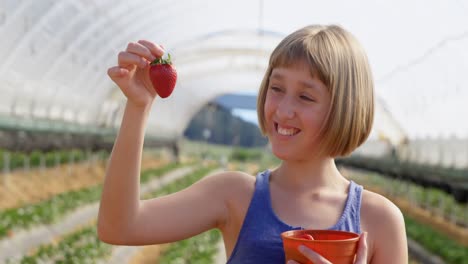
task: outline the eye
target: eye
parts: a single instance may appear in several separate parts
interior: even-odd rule
[[[314,102],[315,100],[307,96],[302,95],[301,97],[300,95],[300,98],[306,101]]]
[[[271,86],[270,88],[273,92],[277,93],[282,92],[282,89],[278,87],[274,86]]]

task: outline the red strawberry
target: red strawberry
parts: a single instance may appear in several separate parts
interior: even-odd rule
[[[297,237],[297,238],[309,240],[314,240],[313,236],[309,234],[302,234],[298,236]]]
[[[175,68],[172,64],[170,55],[169,53],[167,59],[158,58],[153,61],[150,65],[149,76],[152,84],[158,95],[163,98],[170,96],[174,89],[176,83],[177,77],[177,73]]]

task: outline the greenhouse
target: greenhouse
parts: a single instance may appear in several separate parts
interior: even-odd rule
[[[215,228],[163,243],[147,243],[125,246],[104,242],[97,229],[105,180],[113,170],[111,164],[117,141],[139,124],[134,115],[125,127],[122,122],[129,113],[129,98],[110,76],[109,69],[123,63],[121,54],[141,39],[157,44],[170,56],[178,75],[174,90],[168,98],[156,97],[148,112],[144,134],[144,146],[138,167],[140,199],[149,199],[177,192],[214,173],[241,171],[254,176],[281,163],[276,143],[261,133],[257,113],[257,97],[273,51],[289,34],[307,25],[339,25],[356,37],[367,55],[374,84],[374,113],[372,126],[367,140],[349,155],[335,157],[336,166],[344,177],[386,198],[396,205],[403,215],[408,246],[409,263],[468,263],[468,121],[468,77],[468,4],[463,1],[320,1],[292,0],[288,1],[166,0],[0,0],[0,263],[227,263],[234,263],[233,245],[228,244],[224,233]],[[129,150],[127,157],[131,161],[135,153]]]

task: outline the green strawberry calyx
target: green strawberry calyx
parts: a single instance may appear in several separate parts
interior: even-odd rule
[[[165,56],[158,58],[157,58],[150,63],[150,65],[167,64],[172,65],[171,57],[169,53],[167,53],[167,58],[162,58]]]

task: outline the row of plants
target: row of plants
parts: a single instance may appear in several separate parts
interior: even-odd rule
[[[360,184],[372,186],[377,186],[391,195],[395,197],[401,197],[418,206],[424,209],[436,214],[461,226],[468,226],[468,221],[467,217],[468,213],[468,204],[463,204],[456,201],[453,196],[437,188],[424,187],[420,185],[402,180],[385,177],[380,174],[372,172],[355,173],[353,176],[358,178]]]
[[[79,207],[99,200],[101,195],[102,185],[91,186],[80,190],[72,191],[56,195],[47,200],[45,200],[35,204],[29,204],[25,206],[17,208],[12,208],[0,211],[0,238],[11,235],[16,231],[21,229],[25,229],[38,224],[48,224],[58,220],[67,213],[72,211]],[[144,171],[141,175],[141,183],[145,183],[155,177],[160,177],[169,171],[184,166],[181,164],[171,163],[161,167]]]
[[[171,244],[167,249],[162,252],[162,254],[158,260],[158,263],[177,264],[181,263],[204,264],[214,263],[215,256],[218,252],[217,245],[221,238],[221,234],[219,230],[214,229],[209,231],[208,231],[194,237]]]
[[[144,199],[149,199],[154,197],[161,196],[173,193],[181,190],[189,186],[200,179],[208,174],[208,173],[218,166],[216,165],[208,165],[210,166],[203,167],[198,169],[186,176],[182,178],[176,180],[168,184],[162,188],[149,193],[144,195]]]
[[[426,225],[424,225],[405,215],[405,220],[407,235],[416,241],[429,251],[441,257],[445,261],[449,264],[459,264],[468,262],[468,248],[463,246],[459,244],[442,233]]]
[[[65,236],[57,243],[40,246],[33,254],[23,257],[17,262],[10,260],[6,263],[36,264],[41,263],[95,263],[99,260],[103,260],[111,255],[113,247],[99,240],[95,224],[85,227]],[[171,246],[167,253],[171,253],[172,249],[178,252],[192,250],[191,258],[199,260],[191,263],[206,263],[207,255],[208,250],[212,256],[217,250],[211,247],[212,242],[218,240],[221,234],[213,232],[200,235],[189,240],[183,243],[191,245],[189,247]],[[184,177],[162,187],[160,190],[152,192],[152,195],[144,195],[152,197],[157,194],[171,193],[187,187],[214,169],[214,166],[198,169]],[[167,166],[158,170],[158,174],[162,171],[168,171]],[[161,263],[174,263],[169,260],[160,262]],[[142,175],[142,178],[149,178]],[[169,259],[174,258],[165,256]]]
[[[223,161],[250,163],[254,162],[261,165],[269,165],[274,163],[277,164],[280,160],[273,155],[266,147],[262,147],[250,148],[237,146],[237,147],[211,144],[204,142],[199,142],[186,140],[181,143],[182,152],[187,154],[192,157],[201,157],[204,159],[210,159]],[[263,168],[265,166],[259,166]]]
[[[350,178],[363,185],[371,187],[376,187],[387,192],[392,196],[404,199],[411,203],[419,205],[427,210],[432,206],[438,208],[443,204],[443,209],[447,215],[451,215],[455,214],[460,221],[466,221],[466,216],[467,206],[456,202],[452,196],[440,190],[433,188],[428,189],[418,185],[395,179],[385,177],[377,173],[353,170],[347,172]],[[409,216],[405,214],[405,220],[408,238],[410,237],[432,253],[441,257],[448,263],[465,263],[468,259],[468,248],[457,242],[441,232],[428,225],[423,224],[416,221]]]
[[[424,187],[428,187],[440,189],[453,196],[455,200],[461,203],[468,203],[468,170],[450,167],[443,167],[435,165],[413,163],[405,161],[401,161],[396,158],[380,158],[366,157],[355,155],[345,158],[337,159],[337,164],[340,164],[376,172],[391,178],[396,178],[415,183]]]
[[[29,256],[23,256],[20,260],[16,261],[10,259],[5,263],[10,264],[16,263],[27,264],[52,263],[60,264],[79,263],[95,263],[97,259],[102,259],[110,255],[112,251],[112,246],[100,241],[97,236],[97,232],[95,224],[80,229],[79,230],[65,236],[56,244],[49,244],[40,246],[35,253]]]
[[[32,168],[44,166],[45,167],[53,167],[62,164],[73,162],[78,162],[83,161],[88,159],[91,155],[99,157],[101,159],[106,159],[110,153],[104,150],[92,153],[78,149],[68,150],[58,150],[45,152],[39,151],[34,151],[29,153],[19,152],[13,152],[5,150],[0,149],[0,170],[6,167],[10,170],[14,170],[28,166]]]
[[[163,263],[174,264],[183,263],[204,264],[213,263],[217,252],[217,243],[222,236],[218,230],[210,230],[212,231],[205,232],[194,237],[173,243],[165,250],[162,253],[157,263]],[[149,198],[166,195],[176,192],[188,187],[205,176],[216,167],[214,166],[209,166],[198,170],[186,177],[177,180],[160,189],[148,194],[145,198],[149,199]]]

